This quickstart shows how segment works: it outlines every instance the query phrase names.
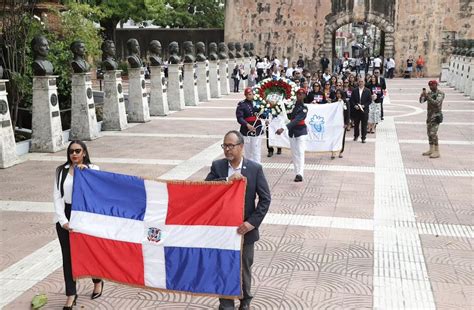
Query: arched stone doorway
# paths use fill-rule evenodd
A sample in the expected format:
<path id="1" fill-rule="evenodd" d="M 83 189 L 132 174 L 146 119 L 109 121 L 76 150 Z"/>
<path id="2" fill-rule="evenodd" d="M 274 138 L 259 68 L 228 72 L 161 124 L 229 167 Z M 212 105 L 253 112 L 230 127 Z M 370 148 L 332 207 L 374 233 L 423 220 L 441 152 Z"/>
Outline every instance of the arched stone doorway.
<path id="1" fill-rule="evenodd" d="M 332 63 L 334 45 L 333 38 L 335 31 L 344 25 L 355 22 L 365 22 L 374 25 L 380 29 L 384 38 L 383 49 L 383 57 L 394 57 L 394 25 L 381 16 L 370 12 L 366 12 L 363 17 L 357 17 L 353 14 L 349 14 L 346 12 L 335 15 L 328 15 L 326 18 L 326 24 L 324 30 L 324 42 L 322 50 L 322 54 L 326 54 Z"/>

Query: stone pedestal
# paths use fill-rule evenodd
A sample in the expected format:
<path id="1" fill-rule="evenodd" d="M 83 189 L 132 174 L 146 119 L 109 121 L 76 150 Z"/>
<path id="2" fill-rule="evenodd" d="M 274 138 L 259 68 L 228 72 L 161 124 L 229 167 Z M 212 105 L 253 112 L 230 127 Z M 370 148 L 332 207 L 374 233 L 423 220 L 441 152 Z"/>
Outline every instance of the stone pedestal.
<path id="1" fill-rule="evenodd" d="M 119 69 L 114 71 L 106 71 L 104 75 L 104 94 L 105 92 L 103 108 L 103 121 L 102 130 L 119 131 L 126 129 L 128 124 L 124 100 L 121 72 Z"/>
<path id="2" fill-rule="evenodd" d="M 71 123 L 70 140 L 93 140 L 99 137 L 92 86 L 91 75 L 90 73 L 77 73 L 72 74 L 71 109 Z"/>
<path id="3" fill-rule="evenodd" d="M 446 81 L 448 86 L 452 85 L 451 84 L 453 74 L 454 66 L 454 56 L 452 55 L 449 60 L 449 69 L 447 75 Z"/>
<path id="4" fill-rule="evenodd" d="M 168 82 L 167 93 L 169 110 L 176 111 L 182 110 L 185 106 L 184 99 L 184 94 L 182 78 L 180 68 L 178 64 L 168 64 Z"/>
<path id="5" fill-rule="evenodd" d="M 469 60 L 470 60 L 468 74 L 465 85 L 465 89 L 464 93 L 466 96 L 470 96 L 472 100 L 472 96 L 471 94 L 473 89 L 474 77 L 474 57 L 470 57 Z"/>
<path id="6" fill-rule="evenodd" d="M 244 71 L 246 75 L 249 75 L 250 74 L 251 66 L 251 58 L 249 57 L 245 58 L 244 59 Z M 246 85 L 248 85 L 248 79 L 245 81 L 247 82 Z"/>
<path id="7" fill-rule="evenodd" d="M 234 88 L 234 81 L 232 77 L 233 71 L 235 67 L 236 63 L 236 60 L 234 59 L 229 59 L 228 62 L 228 78 L 230 90 L 233 92 Z M 222 89 L 221 87 L 221 91 L 222 93 Z"/>
<path id="8" fill-rule="evenodd" d="M 218 65 L 217 61 L 209 61 L 209 77 L 210 97 L 213 98 L 220 98 L 221 96 L 221 87 L 220 82 Z"/>
<path id="9" fill-rule="evenodd" d="M 35 76 L 33 79 L 33 93 L 32 116 L 32 141 L 30 151 L 33 152 L 58 152 L 66 147 L 63 136 L 57 91 L 56 80 L 56 76 Z"/>
<path id="10" fill-rule="evenodd" d="M 146 86 L 143 68 L 128 68 L 129 84 L 129 95 L 127 107 L 127 118 L 128 122 L 144 123 L 150 121 L 150 116 Z"/>
<path id="11" fill-rule="evenodd" d="M 443 63 L 441 66 L 442 70 L 441 68 L 440 82 L 446 82 L 448 81 L 449 71 L 450 68 L 448 63 Z"/>
<path id="12" fill-rule="evenodd" d="M 228 77 L 230 77 L 228 64 L 226 60 L 220 60 L 219 62 L 219 66 L 218 75 L 220 83 L 220 90 L 222 95 L 229 95 L 230 93 L 229 80 L 232 80 Z"/>
<path id="13" fill-rule="evenodd" d="M 169 112 L 168 102 L 167 98 L 166 87 L 166 80 L 161 70 L 161 66 L 151 66 L 150 69 L 151 88 L 150 97 L 150 115 L 155 116 L 166 116 Z"/>
<path id="14" fill-rule="evenodd" d="M 198 98 L 200 102 L 204 102 L 209 101 L 210 96 L 209 73 L 210 75 L 208 68 L 206 64 L 206 62 L 197 62 L 197 67 L 196 71 L 197 75 L 197 82 Z"/>
<path id="15" fill-rule="evenodd" d="M 0 168 L 6 168 L 14 165 L 18 162 L 18 158 L 16 152 L 16 144 L 10 116 L 7 96 L 6 87 L 6 83 L 9 80 L 4 80 L 0 79 Z"/>
<path id="16" fill-rule="evenodd" d="M 459 88 L 459 85 L 461 74 L 462 60 L 461 56 L 459 56 L 456 63 L 455 76 L 454 81 L 454 85 L 453 85 L 456 90 Z"/>
<path id="17" fill-rule="evenodd" d="M 183 66 L 184 94 L 184 101 L 186 106 L 195 106 L 199 104 L 198 91 L 197 87 L 196 74 L 195 68 L 193 63 L 185 63 Z"/>
<path id="18" fill-rule="evenodd" d="M 470 57 L 462 57 L 464 58 L 461 67 L 461 76 L 459 84 L 459 90 L 464 93 L 466 92 L 466 84 L 468 83 L 470 70 Z"/>

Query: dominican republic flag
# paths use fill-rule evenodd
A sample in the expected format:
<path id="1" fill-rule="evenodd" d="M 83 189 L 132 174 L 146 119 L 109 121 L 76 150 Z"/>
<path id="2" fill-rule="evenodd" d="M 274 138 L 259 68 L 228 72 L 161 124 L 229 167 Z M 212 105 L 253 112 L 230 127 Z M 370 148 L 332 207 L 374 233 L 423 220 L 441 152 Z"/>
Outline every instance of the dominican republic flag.
<path id="1" fill-rule="evenodd" d="M 73 278 L 88 277 L 101 278 L 121 283 L 136 286 L 214 296 L 241 297 L 241 256 L 242 236 L 237 233 L 238 226 L 243 223 L 245 181 L 229 183 L 219 182 L 151 181 L 132 176 L 87 169 L 83 170 L 76 169 L 74 174 L 73 199 L 70 227 L 74 230 L 70 234 Z"/>

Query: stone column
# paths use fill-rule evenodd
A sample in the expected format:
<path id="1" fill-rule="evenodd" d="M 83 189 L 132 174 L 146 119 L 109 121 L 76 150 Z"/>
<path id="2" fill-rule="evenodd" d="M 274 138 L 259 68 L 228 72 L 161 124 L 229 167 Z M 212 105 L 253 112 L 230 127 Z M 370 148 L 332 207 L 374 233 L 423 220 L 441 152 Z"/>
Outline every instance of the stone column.
<path id="1" fill-rule="evenodd" d="M 58 152 L 66 147 L 63 135 L 57 92 L 56 80 L 56 76 L 33 76 L 33 97 L 32 120 L 32 141 L 30 149 L 31 152 Z"/>
<path id="2" fill-rule="evenodd" d="M 184 94 L 182 78 L 180 68 L 178 64 L 168 64 L 168 85 L 167 89 L 169 110 L 176 111 L 182 110 L 185 106 L 184 99 Z"/>
<path id="3" fill-rule="evenodd" d="M 459 90 L 464 93 L 466 92 L 466 84 L 467 84 L 469 80 L 470 62 L 470 57 L 466 56 L 463 56 L 464 60 L 462 64 L 462 68 L 461 77 L 459 85 Z"/>
<path id="4" fill-rule="evenodd" d="M 197 62 L 197 83 L 198 97 L 200 102 L 204 102 L 209 101 L 210 95 L 209 75 L 209 71 L 206 62 Z"/>
<path id="5" fill-rule="evenodd" d="M 219 63 L 219 67 L 218 74 L 220 82 L 220 86 L 221 94 L 224 95 L 229 95 L 230 93 L 229 80 L 231 80 L 229 74 L 229 69 L 228 64 L 226 60 L 220 60 Z"/>
<path id="6" fill-rule="evenodd" d="M 209 77 L 210 97 L 213 98 L 220 98 L 221 96 L 221 87 L 220 82 L 218 65 L 217 61 L 209 61 Z"/>
<path id="7" fill-rule="evenodd" d="M 128 122 L 135 122 L 142 123 L 150 121 L 150 115 L 145 81 L 143 68 L 128 68 L 129 82 L 129 95 L 127 108 L 127 112 Z"/>
<path id="8" fill-rule="evenodd" d="M 14 165 L 18 163 L 18 158 L 16 152 L 16 144 L 10 116 L 7 95 L 6 88 L 6 84 L 7 80 L 0 79 L 0 168 L 6 168 Z"/>
<path id="9" fill-rule="evenodd" d="M 251 66 L 251 57 L 248 57 L 244 58 L 244 71 L 246 75 L 249 75 L 250 74 Z M 248 78 L 246 81 L 246 85 L 248 85 Z"/>
<path id="10" fill-rule="evenodd" d="M 451 84 L 453 72 L 454 62 L 454 55 L 451 55 L 449 58 L 449 64 L 448 71 L 446 79 L 447 85 L 450 86 Z"/>
<path id="11" fill-rule="evenodd" d="M 460 75 L 461 61 L 461 57 L 462 56 L 458 55 L 456 60 L 455 73 L 454 79 L 453 86 L 455 89 L 458 89 Z"/>
<path id="12" fill-rule="evenodd" d="M 99 133 L 97 123 L 93 94 L 91 77 L 91 73 L 72 73 L 71 110 L 71 123 L 70 140 L 93 140 L 99 137 Z"/>
<path id="13" fill-rule="evenodd" d="M 102 129 L 107 130 L 120 131 L 126 129 L 128 124 L 124 100 L 121 72 L 120 70 L 113 70 L 111 71 L 106 71 L 104 75 L 104 92 L 103 119 Z"/>
<path id="14" fill-rule="evenodd" d="M 184 63 L 183 67 L 184 93 L 184 101 L 186 106 L 195 106 L 199 104 L 198 91 L 197 87 L 196 74 L 195 68 L 193 63 Z"/>
<path id="15" fill-rule="evenodd" d="M 236 64 L 236 60 L 234 59 L 229 59 L 228 62 L 228 74 L 229 88 L 232 89 L 232 93 L 234 89 L 234 81 L 231 77 Z M 221 88 L 221 93 L 222 91 L 222 86 Z"/>
<path id="16" fill-rule="evenodd" d="M 471 96 L 474 80 L 474 57 L 469 57 L 468 60 L 469 60 L 468 67 L 467 76 L 465 84 L 465 89 L 464 94 L 467 96 Z"/>
<path id="17" fill-rule="evenodd" d="M 150 66 L 151 76 L 151 81 L 150 104 L 150 115 L 155 116 L 166 116 L 169 112 L 168 102 L 167 98 L 166 89 L 166 80 L 161 70 L 161 66 Z"/>
<path id="18" fill-rule="evenodd" d="M 441 68 L 440 82 L 446 82 L 448 81 L 449 71 L 449 63 L 443 63 L 441 66 L 442 70 Z"/>

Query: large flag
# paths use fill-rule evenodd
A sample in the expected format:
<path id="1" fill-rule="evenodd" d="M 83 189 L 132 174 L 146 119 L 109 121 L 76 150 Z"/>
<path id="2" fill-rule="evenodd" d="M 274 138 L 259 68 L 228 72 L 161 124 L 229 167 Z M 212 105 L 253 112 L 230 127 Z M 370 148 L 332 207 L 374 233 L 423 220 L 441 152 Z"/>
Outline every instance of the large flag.
<path id="1" fill-rule="evenodd" d="M 245 189 L 245 181 L 229 183 L 217 182 L 195 182 L 175 181 L 165 182 L 146 180 L 137 177 L 87 169 L 83 171 L 76 169 L 74 178 L 73 195 L 73 203 L 70 225 L 73 231 L 70 235 L 73 278 L 87 277 L 102 278 L 129 285 L 215 296 L 241 297 L 241 254 L 242 236 L 237 233 L 237 228 L 243 221 Z"/>
<path id="2" fill-rule="evenodd" d="M 306 142 L 306 151 L 313 152 L 340 151 L 342 147 L 342 141 L 344 132 L 343 103 L 319 104 L 307 104 L 308 112 L 305 121 L 308 130 L 308 134 Z M 269 143 L 271 146 L 278 147 L 290 148 L 290 143 L 288 133 L 284 119 L 279 116 L 271 121 L 269 125 Z M 284 128 L 285 130 L 282 135 L 276 135 L 275 133 L 278 128 Z"/>

